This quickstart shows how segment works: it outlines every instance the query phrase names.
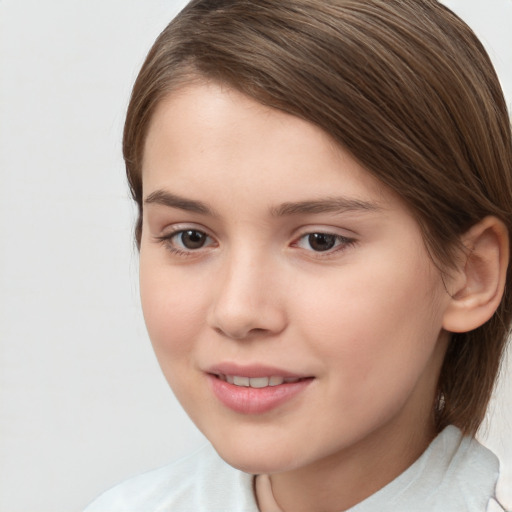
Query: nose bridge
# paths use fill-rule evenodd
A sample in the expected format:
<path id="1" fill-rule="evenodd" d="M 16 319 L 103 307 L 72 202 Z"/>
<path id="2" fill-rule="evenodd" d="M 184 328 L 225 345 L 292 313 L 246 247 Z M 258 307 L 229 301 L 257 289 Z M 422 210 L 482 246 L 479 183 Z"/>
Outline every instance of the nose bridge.
<path id="1" fill-rule="evenodd" d="M 210 323 L 213 328 L 230 338 L 241 339 L 246 337 L 255 332 L 273 334 L 281 331 L 284 327 L 286 322 L 284 309 L 277 292 L 278 282 L 278 275 L 277 262 L 262 248 L 249 247 L 245 246 L 234 249 L 224 256 L 217 282 L 216 291 L 210 314 Z"/>

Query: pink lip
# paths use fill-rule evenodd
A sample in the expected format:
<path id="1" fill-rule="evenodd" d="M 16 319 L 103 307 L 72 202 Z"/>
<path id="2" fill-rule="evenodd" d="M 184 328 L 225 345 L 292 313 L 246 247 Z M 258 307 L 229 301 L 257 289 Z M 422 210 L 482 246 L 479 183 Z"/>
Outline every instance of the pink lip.
<path id="1" fill-rule="evenodd" d="M 224 363 L 211 368 L 207 372 L 208 381 L 214 394 L 223 405 L 238 413 L 245 414 L 262 414 L 270 411 L 282 405 L 298 395 L 312 382 L 314 378 L 300 375 L 274 367 L 264 366 L 241 366 L 229 363 Z M 303 380 L 262 388 L 255 388 L 238 386 L 229 383 L 216 376 L 221 374 L 241 376 L 251 378 L 277 376 L 293 378 L 300 378 Z"/>
<path id="2" fill-rule="evenodd" d="M 262 377 L 279 376 L 287 378 L 305 378 L 309 376 L 295 373 L 275 367 L 266 365 L 242 365 L 226 362 L 208 368 L 205 371 L 210 374 L 221 375 L 233 375 L 253 378 Z"/>

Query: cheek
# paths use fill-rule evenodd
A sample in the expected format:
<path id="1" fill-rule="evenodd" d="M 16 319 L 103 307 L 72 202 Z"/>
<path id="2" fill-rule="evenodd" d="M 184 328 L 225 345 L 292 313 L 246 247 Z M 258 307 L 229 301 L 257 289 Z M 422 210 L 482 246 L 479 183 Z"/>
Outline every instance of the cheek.
<path id="1" fill-rule="evenodd" d="M 362 266 L 360 271 L 351 267 L 328 281 L 322 293 L 316 293 L 319 298 L 309 312 L 308 323 L 304 327 L 316 353 L 338 371 L 331 372 L 334 379 L 343 381 L 347 384 L 342 388 L 353 390 L 355 384 L 370 397 L 373 393 L 380 394 L 382 386 L 410 385 L 421 374 L 434 350 L 441 328 L 442 319 L 440 302 L 437 298 L 441 282 L 431 271 L 429 265 L 420 265 L 411 260 L 398 267 L 382 261 Z"/>
<path id="2" fill-rule="evenodd" d="M 156 354 L 162 366 L 170 365 L 191 352 L 199 332 L 204 324 L 206 314 L 203 306 L 204 298 L 199 288 L 179 275 L 175 275 L 167 268 L 162 269 L 157 265 L 149 265 L 141 258 L 140 273 L 140 284 L 142 308 L 147 329 Z"/>

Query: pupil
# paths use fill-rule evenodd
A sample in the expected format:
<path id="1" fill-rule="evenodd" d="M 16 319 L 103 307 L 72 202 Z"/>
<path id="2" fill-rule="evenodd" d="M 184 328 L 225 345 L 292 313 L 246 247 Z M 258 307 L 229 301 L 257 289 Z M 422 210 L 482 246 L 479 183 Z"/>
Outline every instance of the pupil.
<path id="1" fill-rule="evenodd" d="M 183 232 L 181 236 L 181 240 L 184 246 L 188 249 L 196 249 L 201 248 L 204 244 L 206 239 L 206 235 L 199 231 L 192 230 L 188 230 Z"/>
<path id="2" fill-rule="evenodd" d="M 320 233 L 314 233 L 309 235 L 308 241 L 312 249 L 316 251 L 326 251 L 330 249 L 335 246 L 336 236 L 332 235 Z"/>

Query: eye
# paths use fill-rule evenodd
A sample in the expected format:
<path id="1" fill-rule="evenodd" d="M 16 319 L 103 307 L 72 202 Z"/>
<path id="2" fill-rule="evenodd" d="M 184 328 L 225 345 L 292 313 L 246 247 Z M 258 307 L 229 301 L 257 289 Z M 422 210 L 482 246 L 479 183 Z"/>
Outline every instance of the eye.
<path id="1" fill-rule="evenodd" d="M 165 245 L 167 249 L 176 254 L 187 254 L 210 246 L 214 244 L 213 239 L 203 231 L 196 229 L 184 229 L 156 238 Z"/>
<path id="2" fill-rule="evenodd" d="M 182 248 L 189 250 L 195 250 L 204 247 L 207 242 L 209 237 L 203 232 L 196 230 L 185 230 L 174 234 L 171 239 L 178 245 Z"/>
<path id="3" fill-rule="evenodd" d="M 314 233 L 309 233 L 302 236 L 294 245 L 303 249 L 310 250 L 317 252 L 327 252 L 333 249 L 346 247 L 354 242 L 353 240 L 340 235 L 318 232 Z"/>

